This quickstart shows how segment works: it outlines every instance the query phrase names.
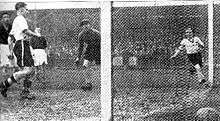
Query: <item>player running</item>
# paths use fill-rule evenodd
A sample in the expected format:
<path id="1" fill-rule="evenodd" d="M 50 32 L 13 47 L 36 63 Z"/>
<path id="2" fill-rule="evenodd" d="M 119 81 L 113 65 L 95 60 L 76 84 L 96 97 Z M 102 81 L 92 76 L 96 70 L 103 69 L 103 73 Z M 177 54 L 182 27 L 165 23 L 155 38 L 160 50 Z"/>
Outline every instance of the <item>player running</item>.
<path id="1" fill-rule="evenodd" d="M 201 52 L 200 52 L 203 47 L 204 49 L 204 43 L 197 37 L 193 35 L 193 32 L 191 28 L 187 28 L 185 31 L 185 34 L 186 38 L 184 38 L 181 42 L 179 47 L 176 51 L 174 55 L 170 57 L 172 58 L 176 57 L 180 52 L 181 51 L 185 49 L 187 54 L 188 58 L 193 65 L 195 67 L 198 79 L 198 80 L 200 83 L 202 85 L 207 82 L 205 79 L 201 69 L 203 67 L 202 62 L 203 64 L 202 60 L 202 56 Z"/>
<path id="2" fill-rule="evenodd" d="M 27 4 L 23 2 L 20 2 L 16 3 L 15 7 L 17 14 L 16 18 L 14 20 L 12 25 L 12 29 L 9 35 L 9 42 L 12 37 L 11 37 L 12 35 L 15 39 L 15 45 L 13 49 L 13 51 L 17 59 L 17 65 L 23 69 L 19 71 L 12 74 L 10 78 L 6 79 L 6 80 L 1 82 L 0 85 L 1 93 L 3 97 L 7 97 L 7 91 L 10 86 L 14 83 L 17 83 L 18 80 L 25 79 L 24 80 L 23 84 L 24 88 L 21 93 L 21 97 L 24 98 L 32 98 L 34 97 L 29 94 L 30 93 L 29 88 L 31 87 L 31 83 L 33 83 L 29 80 L 30 76 L 34 73 L 33 65 L 34 67 L 34 62 L 32 58 L 29 42 L 29 37 L 32 36 L 39 36 L 39 35 L 29 29 L 28 26 L 27 22 L 25 18 L 28 13 Z"/>

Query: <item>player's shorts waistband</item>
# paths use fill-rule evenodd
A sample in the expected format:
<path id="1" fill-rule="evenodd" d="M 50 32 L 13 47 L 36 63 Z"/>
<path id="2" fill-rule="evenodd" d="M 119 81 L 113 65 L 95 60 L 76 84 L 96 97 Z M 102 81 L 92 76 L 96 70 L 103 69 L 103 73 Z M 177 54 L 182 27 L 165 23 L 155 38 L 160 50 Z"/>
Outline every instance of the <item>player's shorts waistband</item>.
<path id="1" fill-rule="evenodd" d="M 187 53 L 187 55 L 189 55 L 198 54 L 202 52 L 196 52 L 194 53 Z"/>
<path id="2" fill-rule="evenodd" d="M 16 40 L 16 42 L 21 41 L 29 41 L 31 39 L 22 39 L 20 40 Z"/>

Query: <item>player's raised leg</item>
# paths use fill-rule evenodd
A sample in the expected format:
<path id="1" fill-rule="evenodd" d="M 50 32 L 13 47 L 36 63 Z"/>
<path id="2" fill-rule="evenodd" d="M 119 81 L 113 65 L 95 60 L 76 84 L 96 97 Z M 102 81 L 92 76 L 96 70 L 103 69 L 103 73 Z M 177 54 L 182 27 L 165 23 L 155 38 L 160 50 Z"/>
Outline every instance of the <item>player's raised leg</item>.
<path id="1" fill-rule="evenodd" d="M 11 77 L 0 83 L 1 91 L 1 93 L 3 97 L 7 97 L 7 93 L 6 93 L 8 89 L 12 84 L 17 82 L 18 81 L 23 78 L 25 78 L 24 85 L 24 90 L 21 92 L 26 92 L 26 95 L 24 95 L 26 98 L 29 93 L 30 92 L 26 90 L 30 88 L 30 83 L 28 76 L 32 74 L 34 69 L 33 70 L 34 63 L 31 52 L 30 47 L 29 41 L 28 37 L 35 36 L 40 36 L 30 30 L 29 30 L 26 19 L 25 18 L 28 13 L 27 4 L 23 2 L 18 2 L 17 4 L 16 2 L 15 8 L 17 12 L 17 15 L 13 22 L 12 29 L 10 33 L 9 38 L 8 40 L 11 41 L 12 36 L 16 39 L 15 46 L 14 45 L 13 51 L 17 59 L 17 65 L 23 69 L 17 72 L 13 73 Z"/>
<path id="2" fill-rule="evenodd" d="M 202 75 L 202 70 L 199 64 L 196 64 L 194 67 L 196 68 L 196 72 L 197 74 L 198 80 L 200 83 L 201 84 L 205 83 L 206 81 L 203 74 Z"/>

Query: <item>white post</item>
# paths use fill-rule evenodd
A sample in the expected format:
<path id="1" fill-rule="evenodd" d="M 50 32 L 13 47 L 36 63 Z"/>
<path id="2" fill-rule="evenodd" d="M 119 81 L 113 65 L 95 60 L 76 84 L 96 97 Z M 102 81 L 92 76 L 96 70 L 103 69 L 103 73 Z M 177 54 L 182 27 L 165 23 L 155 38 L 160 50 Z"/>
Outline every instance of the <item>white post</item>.
<path id="1" fill-rule="evenodd" d="M 209 69 L 208 73 L 209 71 L 208 75 L 209 79 L 208 77 L 209 82 L 213 85 L 213 70 L 214 72 L 213 67 L 213 7 L 214 3 L 213 5 L 213 0 L 209 0 L 208 3 L 208 68 L 209 66 L 208 71 Z"/>
<path id="2" fill-rule="evenodd" d="M 102 1 L 101 4 L 101 120 L 104 121 L 109 121 L 111 120 L 112 112 L 111 108 L 112 104 L 111 97 L 111 2 L 109 1 Z"/>

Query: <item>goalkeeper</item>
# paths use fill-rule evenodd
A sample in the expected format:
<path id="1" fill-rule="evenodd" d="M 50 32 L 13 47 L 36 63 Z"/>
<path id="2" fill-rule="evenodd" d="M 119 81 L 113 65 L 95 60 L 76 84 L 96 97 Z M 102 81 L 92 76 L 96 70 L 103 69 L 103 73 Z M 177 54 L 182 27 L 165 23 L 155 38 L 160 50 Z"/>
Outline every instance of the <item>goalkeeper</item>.
<path id="1" fill-rule="evenodd" d="M 100 52 L 101 48 L 100 47 L 101 37 L 99 31 L 96 30 L 92 28 L 92 26 L 89 21 L 90 20 L 85 19 L 80 23 L 80 28 L 81 26 L 82 30 L 78 37 L 79 41 L 79 51 L 78 56 L 76 60 L 76 63 L 79 63 L 80 58 L 81 58 L 85 43 L 87 45 L 86 48 L 83 59 L 83 67 L 87 68 L 92 61 L 95 61 L 96 65 L 100 65 L 101 63 L 101 57 Z M 91 77 L 92 70 L 90 69 L 89 68 L 87 72 L 86 70 L 86 75 L 84 75 L 86 83 L 85 85 L 81 87 L 84 91 L 93 89 L 92 88 Z"/>

